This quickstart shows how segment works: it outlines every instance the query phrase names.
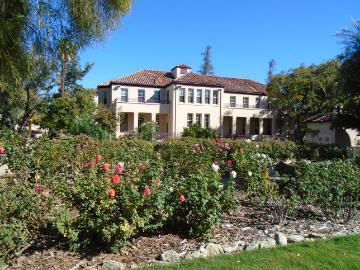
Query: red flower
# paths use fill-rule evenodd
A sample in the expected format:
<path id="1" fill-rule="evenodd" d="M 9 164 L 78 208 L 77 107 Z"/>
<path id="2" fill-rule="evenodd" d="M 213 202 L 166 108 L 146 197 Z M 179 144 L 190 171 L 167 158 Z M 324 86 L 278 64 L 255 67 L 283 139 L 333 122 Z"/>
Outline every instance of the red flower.
<path id="1" fill-rule="evenodd" d="M 96 157 L 96 159 L 95 159 L 97 163 L 101 161 L 102 160 L 102 156 L 99 154 L 97 154 Z"/>
<path id="2" fill-rule="evenodd" d="M 37 183 L 35 185 L 35 190 L 34 188 L 35 192 L 40 193 L 43 187 L 41 184 Z"/>
<path id="3" fill-rule="evenodd" d="M 6 150 L 5 147 L 0 147 L 0 154 L 5 154 Z"/>
<path id="4" fill-rule="evenodd" d="M 122 174 L 123 173 L 125 169 L 123 165 L 119 163 L 115 165 L 115 173 L 118 174 Z"/>
<path id="5" fill-rule="evenodd" d="M 109 197 L 114 198 L 116 194 L 116 191 L 115 190 L 111 188 L 108 192 Z"/>
<path id="6" fill-rule="evenodd" d="M 178 199 L 179 203 L 181 204 L 185 202 L 185 196 L 182 194 L 181 194 Z"/>
<path id="7" fill-rule="evenodd" d="M 157 179 L 153 179 L 155 180 L 152 180 L 152 184 L 155 186 L 157 186 L 158 182 Z"/>
<path id="8" fill-rule="evenodd" d="M 104 163 L 101 167 L 102 170 L 104 171 L 108 171 L 111 167 L 111 165 L 107 163 Z"/>
<path id="9" fill-rule="evenodd" d="M 142 173 L 144 172 L 145 168 L 143 164 L 142 163 L 139 167 L 139 172 Z"/>
<path id="10" fill-rule="evenodd" d="M 231 160 L 227 160 L 227 162 L 226 163 L 229 168 L 233 166 L 233 161 Z"/>
<path id="11" fill-rule="evenodd" d="M 113 177 L 112 175 L 112 180 L 111 180 L 113 184 L 118 184 L 120 182 L 121 178 L 121 176 L 119 175 L 114 175 Z"/>
<path id="12" fill-rule="evenodd" d="M 146 186 L 143 193 L 146 197 L 147 196 L 151 195 L 151 190 L 149 186 Z"/>
<path id="13" fill-rule="evenodd" d="M 86 166 L 90 168 L 94 167 L 95 166 L 95 162 L 93 160 L 89 160 L 88 162 L 87 160 Z"/>
<path id="14" fill-rule="evenodd" d="M 221 143 L 221 139 L 222 138 L 218 137 L 216 138 L 215 139 L 215 144 L 219 145 Z"/>

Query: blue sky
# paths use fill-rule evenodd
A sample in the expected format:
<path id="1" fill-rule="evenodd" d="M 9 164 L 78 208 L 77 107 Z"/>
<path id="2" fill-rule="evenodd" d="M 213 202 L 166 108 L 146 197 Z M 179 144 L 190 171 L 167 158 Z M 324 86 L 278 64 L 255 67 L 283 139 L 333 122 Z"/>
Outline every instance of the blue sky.
<path id="1" fill-rule="evenodd" d="M 99 83 L 143 69 L 170 70 L 173 66 L 183 63 L 190 65 L 194 72 L 198 70 L 202 61 L 201 53 L 209 43 L 212 47 L 212 59 L 216 75 L 254 79 L 265 83 L 269 59 L 276 59 L 276 72 L 305 64 L 320 63 L 339 54 L 343 47 L 334 35 L 341 27 L 350 26 L 352 18 L 360 20 L 360 0 L 224 0 L 220 1 L 210 0 L 134 0 L 131 12 L 123 18 L 120 26 L 108 36 L 105 42 L 88 48 L 80 54 L 82 63 L 88 62 L 96 64 L 81 83 L 88 88 L 96 87 Z"/>

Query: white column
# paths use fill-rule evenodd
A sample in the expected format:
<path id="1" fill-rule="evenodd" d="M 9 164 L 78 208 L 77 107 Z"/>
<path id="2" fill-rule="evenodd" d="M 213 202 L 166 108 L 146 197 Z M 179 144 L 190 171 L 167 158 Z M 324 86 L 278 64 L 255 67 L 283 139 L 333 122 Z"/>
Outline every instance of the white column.
<path id="1" fill-rule="evenodd" d="M 250 137 L 250 118 L 248 117 L 246 117 L 245 126 L 245 137 L 248 138 Z"/>
<path id="2" fill-rule="evenodd" d="M 235 136 L 236 134 L 236 119 L 237 119 L 234 115 L 232 118 L 232 135 Z"/>
<path id="3" fill-rule="evenodd" d="M 151 122 L 156 122 L 156 113 L 151 113 Z"/>
<path id="4" fill-rule="evenodd" d="M 137 132 L 138 128 L 138 113 L 136 112 L 134 112 L 133 123 L 134 130 L 133 131 Z"/>
<path id="5" fill-rule="evenodd" d="M 262 139 L 263 137 L 263 118 L 260 117 L 259 120 L 259 139 Z"/>
<path id="6" fill-rule="evenodd" d="M 275 136 L 276 134 L 276 127 L 277 129 L 276 124 L 276 119 L 277 121 L 275 113 L 272 118 L 272 124 L 271 122 L 272 126 L 272 136 Z"/>

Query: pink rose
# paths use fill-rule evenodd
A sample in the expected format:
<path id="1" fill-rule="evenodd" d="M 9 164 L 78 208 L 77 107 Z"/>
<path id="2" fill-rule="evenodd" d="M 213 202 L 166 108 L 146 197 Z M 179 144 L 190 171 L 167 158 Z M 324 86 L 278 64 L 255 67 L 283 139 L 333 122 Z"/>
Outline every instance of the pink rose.
<path id="1" fill-rule="evenodd" d="M 40 193 L 43 187 L 41 184 L 37 183 L 35 185 L 35 190 L 34 188 L 35 192 Z"/>
<path id="2" fill-rule="evenodd" d="M 220 145 L 221 141 L 221 139 L 222 138 L 218 137 L 216 138 L 215 139 L 215 144 Z"/>
<path id="3" fill-rule="evenodd" d="M 101 167 L 102 170 L 104 171 L 108 171 L 111 167 L 111 165 L 107 163 L 104 163 Z"/>
<path id="4" fill-rule="evenodd" d="M 155 186 L 159 185 L 158 184 L 158 183 L 157 179 L 153 179 L 155 180 L 152 180 L 152 184 Z"/>
<path id="5" fill-rule="evenodd" d="M 178 199 L 179 203 L 181 204 L 185 202 L 185 196 L 182 194 L 181 194 Z"/>
<path id="6" fill-rule="evenodd" d="M 123 165 L 119 163 L 115 165 L 115 173 L 118 174 L 123 174 L 123 173 L 125 169 Z"/>
<path id="7" fill-rule="evenodd" d="M 99 154 L 97 154 L 95 159 L 97 163 L 101 161 L 102 160 L 102 156 Z"/>
<path id="8" fill-rule="evenodd" d="M 108 192 L 108 194 L 110 198 L 114 198 L 116 194 L 116 191 L 115 190 L 111 188 Z"/>
<path id="9" fill-rule="evenodd" d="M 121 178 L 121 176 L 119 175 L 114 175 L 113 177 L 112 175 L 112 180 L 111 180 L 113 184 L 118 184 L 120 182 Z"/>
<path id="10" fill-rule="evenodd" d="M 1 156 L 3 153 L 4 155 L 6 151 L 5 147 L 0 147 L 0 152 Z"/>
<path id="11" fill-rule="evenodd" d="M 226 163 L 229 168 L 233 166 L 233 161 L 231 160 L 227 160 L 227 162 Z"/>
<path id="12" fill-rule="evenodd" d="M 147 196 L 151 195 L 151 190 L 149 186 L 146 186 L 143 193 L 146 197 Z"/>

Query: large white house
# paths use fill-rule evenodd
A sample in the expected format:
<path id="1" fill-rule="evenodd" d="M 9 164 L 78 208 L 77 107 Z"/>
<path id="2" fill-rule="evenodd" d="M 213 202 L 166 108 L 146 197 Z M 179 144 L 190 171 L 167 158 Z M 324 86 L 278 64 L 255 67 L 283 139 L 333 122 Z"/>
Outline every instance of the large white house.
<path id="1" fill-rule="evenodd" d="M 141 123 L 151 121 L 157 121 L 160 127 L 160 131 L 163 136 L 169 136 L 173 137 L 180 136 L 184 128 L 196 123 L 204 127 L 209 127 L 216 130 L 221 136 L 250 138 L 255 140 L 273 136 L 277 131 L 276 110 L 270 108 L 265 90 L 265 85 L 252 80 L 214 76 L 210 76 L 193 73 L 189 66 L 183 64 L 174 67 L 171 71 L 142 70 L 124 77 L 114 79 L 101 84 L 97 87 L 97 94 L 95 98 L 97 102 L 113 108 L 118 118 L 117 136 L 119 136 L 136 130 Z"/>

